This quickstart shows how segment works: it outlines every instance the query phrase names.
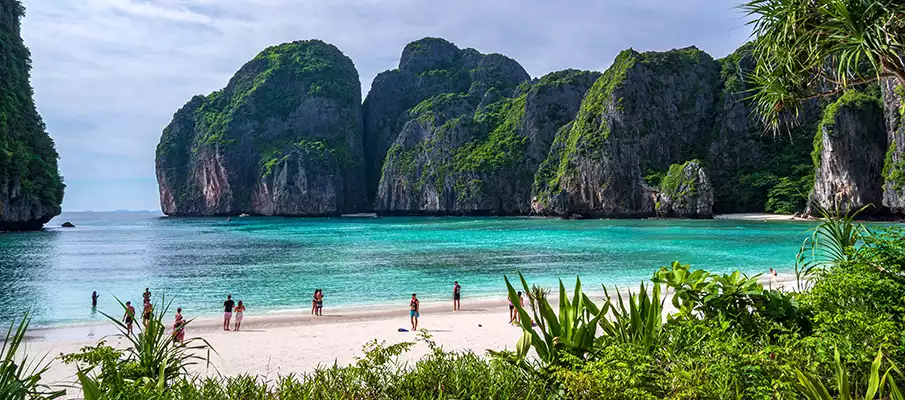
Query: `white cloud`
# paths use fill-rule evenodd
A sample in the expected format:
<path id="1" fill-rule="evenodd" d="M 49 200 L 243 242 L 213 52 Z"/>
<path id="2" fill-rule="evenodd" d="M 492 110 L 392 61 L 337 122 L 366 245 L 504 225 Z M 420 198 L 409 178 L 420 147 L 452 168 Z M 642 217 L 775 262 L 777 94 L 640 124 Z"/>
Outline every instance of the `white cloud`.
<path id="1" fill-rule="evenodd" d="M 94 186 L 105 180 L 132 179 L 152 185 L 154 174 L 154 151 L 161 131 L 178 108 L 196 94 L 204 94 L 223 87 L 235 70 L 265 47 L 287 41 L 318 38 L 337 45 L 356 63 L 365 92 L 376 73 L 395 67 L 404 44 L 425 36 L 442 36 L 463 47 L 473 47 L 481 51 L 503 53 L 519 61 L 534 77 L 563 68 L 605 69 L 619 51 L 630 46 L 640 50 L 662 50 L 695 44 L 716 57 L 729 53 L 748 37 L 742 14 L 722 0 L 637 0 L 630 3 L 611 0 L 559 1 L 531 0 L 221 0 L 37 0 L 26 2 L 27 15 L 23 22 L 23 35 L 33 54 L 32 79 L 39 109 L 57 143 L 61 158 L 61 171 L 71 184 L 63 207 L 102 209 L 88 191 L 73 186 L 89 178 Z M 134 195 L 103 199 L 110 209 L 134 207 Z"/>

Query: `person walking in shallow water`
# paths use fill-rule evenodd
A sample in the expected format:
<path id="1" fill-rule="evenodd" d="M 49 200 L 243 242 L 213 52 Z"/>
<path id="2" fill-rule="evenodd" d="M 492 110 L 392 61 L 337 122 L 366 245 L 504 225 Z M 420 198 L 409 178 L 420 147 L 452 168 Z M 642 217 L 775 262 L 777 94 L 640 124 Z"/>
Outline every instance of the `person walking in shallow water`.
<path id="1" fill-rule="evenodd" d="M 224 320 L 223 327 L 225 331 L 230 331 L 229 327 L 232 316 L 233 309 L 235 305 L 234 301 L 231 299 L 231 295 L 227 295 L 227 299 L 224 303 Z"/>
<path id="2" fill-rule="evenodd" d="M 410 304 L 410 318 L 413 332 L 417 331 L 418 321 L 420 314 L 420 302 L 417 298 L 416 294 L 413 292 Z"/>
<path id="3" fill-rule="evenodd" d="M 143 303 L 146 304 L 150 303 L 151 299 L 151 293 L 149 290 L 149 288 L 146 288 L 144 293 L 143 294 Z"/>
<path id="4" fill-rule="evenodd" d="M 459 285 L 458 281 L 454 281 L 453 298 L 453 310 L 459 312 L 460 308 L 461 286 Z"/>
<path id="5" fill-rule="evenodd" d="M 96 291 L 93 291 L 92 296 L 92 307 L 93 309 L 97 307 L 97 300 L 99 296 L 98 295 Z"/>

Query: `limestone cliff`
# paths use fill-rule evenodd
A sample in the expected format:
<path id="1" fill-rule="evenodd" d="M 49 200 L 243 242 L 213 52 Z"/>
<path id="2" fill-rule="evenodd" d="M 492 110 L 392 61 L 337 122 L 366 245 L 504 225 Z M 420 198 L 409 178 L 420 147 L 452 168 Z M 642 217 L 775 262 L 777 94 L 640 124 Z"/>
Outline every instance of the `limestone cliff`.
<path id="1" fill-rule="evenodd" d="M 395 93 L 379 76 L 365 103 L 365 137 L 380 141 L 370 149 L 388 149 L 383 158 L 375 205 L 376 211 L 393 213 L 486 214 L 525 214 L 530 211 L 531 187 L 534 172 L 545 156 L 557 130 L 573 118 L 585 93 L 599 74 L 592 72 L 569 70 L 552 73 L 533 81 L 515 61 L 498 55 L 482 55 L 471 50 L 459 50 L 447 42 L 434 39 L 426 39 L 408 45 L 398 69 L 380 75 L 402 77 L 406 69 L 414 65 L 421 69 L 435 67 L 439 61 L 424 61 L 408 53 L 414 47 L 431 60 L 439 57 L 446 69 L 460 72 L 418 75 L 446 77 L 434 83 L 430 90 L 441 93 L 421 99 L 395 119 L 397 133 L 387 121 L 394 118 L 377 118 L 378 98 L 400 109 L 412 104 L 413 99 L 386 98 L 386 93 Z M 438 57 L 437 54 L 454 54 L 457 49 L 459 56 Z M 415 91 L 424 95 L 425 84 Z M 456 82 L 456 75 L 465 82 Z"/>
<path id="2" fill-rule="evenodd" d="M 57 167 L 58 156 L 52 140 L 45 131 L 45 126 L 34 105 L 32 89 L 29 82 L 30 64 L 30 54 L 20 37 L 20 19 L 24 14 L 24 8 L 18 0 L 0 0 L 0 151 L 0 223 L 0 230 L 30 230 L 41 229 L 46 222 L 61 212 L 60 205 L 63 198 L 64 186 Z"/>
<path id="3" fill-rule="evenodd" d="M 714 199 L 713 190 L 709 179 L 699 160 L 693 160 L 680 164 L 673 164 L 659 185 L 655 206 L 656 214 L 661 217 L 678 217 L 711 218 Z"/>
<path id="4" fill-rule="evenodd" d="M 824 116 L 814 140 L 814 160 L 816 171 L 815 183 L 811 195 L 811 202 L 827 210 L 853 211 L 867 205 L 875 206 L 868 212 L 882 212 L 884 152 L 887 147 L 886 131 L 883 116 L 883 110 L 879 100 L 857 91 L 852 90 L 846 93 L 824 110 Z M 818 214 L 816 210 L 810 209 L 809 214 Z"/>
<path id="5" fill-rule="evenodd" d="M 721 88 L 720 65 L 707 54 L 693 47 L 662 53 L 639 53 L 632 50 L 623 51 L 608 70 L 598 79 L 585 98 L 571 127 L 559 131 L 548 157 L 535 176 L 536 203 L 535 209 L 538 213 L 565 215 L 576 213 L 586 216 L 615 217 L 642 217 L 655 215 L 655 195 L 644 178 L 668 170 L 672 164 L 700 157 L 711 134 L 715 116 L 713 105 Z"/>
<path id="6" fill-rule="evenodd" d="M 501 108 L 511 109 L 501 101 L 515 97 L 516 88 L 531 78 L 515 60 L 498 54 L 482 54 L 473 49 L 460 49 L 450 42 L 436 38 L 425 38 L 408 44 L 404 49 L 397 69 L 381 73 L 375 79 L 363 106 L 366 168 L 366 176 L 370 183 L 369 198 L 375 198 L 374 206 L 378 211 L 447 213 L 485 211 L 502 205 L 495 199 L 466 199 L 475 190 L 455 177 L 448 177 L 454 150 L 487 135 L 500 122 L 476 115 L 479 109 L 491 109 L 490 117 L 497 117 Z M 502 202 L 510 209 L 515 205 L 507 198 Z"/>
<path id="7" fill-rule="evenodd" d="M 328 215 L 358 211 L 365 207 L 364 188 L 360 83 L 353 62 L 335 47 L 317 40 L 288 43 L 266 49 L 242 67 L 223 89 L 206 96 L 196 96 L 178 111 L 164 131 L 157 149 L 157 172 L 163 212 L 168 215 L 227 215 L 245 213 L 265 215 Z"/>
<path id="8" fill-rule="evenodd" d="M 905 215 L 905 89 L 893 79 L 888 79 L 882 82 L 882 88 L 888 147 L 886 152 L 883 169 L 883 192 L 882 205 L 898 215 Z"/>

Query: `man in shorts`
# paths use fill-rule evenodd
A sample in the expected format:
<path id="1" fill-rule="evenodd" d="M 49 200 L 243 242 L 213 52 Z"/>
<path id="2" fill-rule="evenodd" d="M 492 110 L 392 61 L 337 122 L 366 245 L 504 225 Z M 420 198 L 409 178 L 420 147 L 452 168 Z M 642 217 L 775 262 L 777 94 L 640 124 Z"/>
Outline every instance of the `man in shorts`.
<path id="1" fill-rule="evenodd" d="M 122 319 L 125 324 L 127 329 L 127 333 L 131 335 L 132 333 L 132 328 L 134 320 L 135 310 L 130 301 L 125 302 L 126 310 L 125 314 Z"/>
<path id="2" fill-rule="evenodd" d="M 232 312 L 235 304 L 233 300 L 231 299 L 231 295 L 227 295 L 227 299 L 224 303 L 224 322 L 223 327 L 225 331 L 230 331 L 229 327 L 232 316 Z"/>

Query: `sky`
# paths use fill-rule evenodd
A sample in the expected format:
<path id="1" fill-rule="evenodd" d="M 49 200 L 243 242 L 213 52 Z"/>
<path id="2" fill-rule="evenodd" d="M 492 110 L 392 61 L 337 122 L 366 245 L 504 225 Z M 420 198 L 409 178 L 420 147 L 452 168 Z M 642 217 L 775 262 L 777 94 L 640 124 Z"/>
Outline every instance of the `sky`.
<path id="1" fill-rule="evenodd" d="M 353 60 L 359 72 L 364 97 L 376 73 L 396 67 L 404 44 L 423 37 L 443 37 L 463 48 L 470 47 L 486 53 L 502 53 L 515 59 L 534 77 L 565 68 L 604 70 L 621 50 L 631 47 L 640 51 L 673 49 L 694 45 L 718 58 L 730 53 L 747 40 L 749 33 L 743 13 L 726 0 L 460 0 L 448 1 L 426 0 L 24 0 L 26 12 L 21 33 L 32 54 L 35 101 L 60 154 L 60 169 L 67 186 L 62 210 L 155 210 L 160 208 L 154 165 L 155 149 L 162 131 L 177 110 L 195 94 L 206 94 L 224 87 L 233 73 L 265 47 L 295 40 L 320 39 L 335 45 Z"/>

